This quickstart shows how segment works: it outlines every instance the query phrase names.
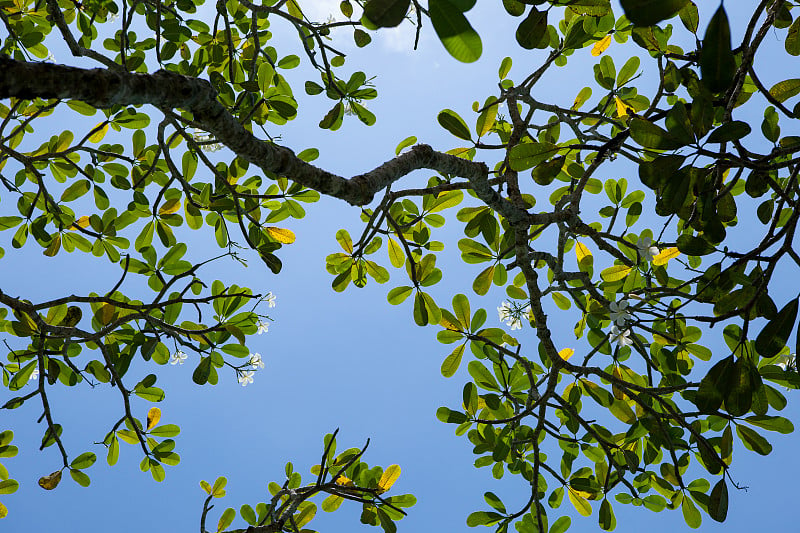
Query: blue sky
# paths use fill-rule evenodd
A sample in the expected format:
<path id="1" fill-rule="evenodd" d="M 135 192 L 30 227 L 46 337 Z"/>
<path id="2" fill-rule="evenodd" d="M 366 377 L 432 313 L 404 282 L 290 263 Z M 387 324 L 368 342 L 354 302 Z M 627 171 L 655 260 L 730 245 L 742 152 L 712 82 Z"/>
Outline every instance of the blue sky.
<path id="1" fill-rule="evenodd" d="M 333 235 L 340 226 L 359 234 L 358 211 L 338 201 L 325 199 L 308 207 L 305 220 L 283 223 L 298 235 L 297 243 L 282 249 L 283 272 L 275 277 L 254 257 L 246 270 L 233 261 L 217 263 L 208 278 L 231 280 L 279 296 L 270 330 L 249 344 L 265 358 L 266 366 L 246 388 L 238 385 L 232 372 L 221 377 L 219 386 L 198 387 L 191 382 L 192 365 L 159 367 L 157 373 L 168 398 L 160 404 L 164 422 L 182 426 L 176 450 L 183 457 L 180 466 L 167 468 L 167 479 L 160 484 L 138 469 L 140 457 L 134 446 L 123 445 L 120 461 L 113 469 L 106 465 L 100 440 L 121 411 L 117 392 L 104 387 L 53 390 L 54 415 L 65 426 L 64 439 L 73 456 L 88 450 L 98 454 L 98 463 L 88 471 L 93 484 L 85 490 L 66 478 L 55 492 L 43 492 L 35 480 L 61 466 L 56 450 L 37 451 L 43 427 L 34 423 L 40 413 L 34 404 L 2 414 L 2 426 L 13 428 L 20 455 L 3 462 L 22 485 L 17 493 L 1 498 L 11 511 L 1 524 L 6 532 L 51 530 L 63 533 L 108 529 L 120 533 L 139 531 L 196 531 L 204 495 L 197 483 L 224 475 L 228 478 L 228 497 L 217 502 L 211 524 L 222 509 L 266 500 L 268 481 L 281 481 L 284 463 L 291 460 L 302 474 L 320 459 L 323 435 L 340 427 L 339 448 L 357 446 L 372 438 L 365 460 L 371 464 L 400 464 L 404 471 L 392 492 L 416 494 L 419 502 L 399 525 L 401 531 L 456 531 L 464 529 L 468 512 L 484 509 L 483 491 L 495 491 L 511 508 L 523 499 L 527 489 L 520 479 L 493 480 L 490 471 L 474 469 L 470 443 L 434 418 L 437 406 L 458 406 L 466 377 L 465 366 L 454 378 L 443 379 L 438 368 L 449 349 L 435 340 L 436 329 L 415 327 L 408 304 L 392 308 L 386 302 L 386 291 L 404 281 L 392 268 L 393 279 L 382 287 L 371 281 L 365 289 L 334 293 L 324 266 L 325 255 L 338 251 Z M 375 75 L 380 98 L 368 104 L 379 120 L 371 129 L 351 117 L 337 133 L 320 130 L 316 124 L 327 109 L 325 96 L 310 98 L 301 93 L 306 72 L 292 72 L 295 90 L 301 100 L 300 117 L 280 132 L 284 143 L 297 151 L 313 146 L 321 150 L 316 164 L 345 176 L 361 173 L 392 157 L 397 143 L 411 134 L 441 150 L 459 145 L 436 124 L 435 115 L 443 108 L 455 109 L 472 125 L 471 103 L 495 92 L 499 60 L 513 52 L 515 61 L 512 79 L 520 79 L 541 63 L 543 52 L 519 54 L 507 18 L 493 15 L 500 3 L 483 3 L 469 15 L 484 40 L 484 55 L 475 65 L 461 65 L 446 55 L 428 27 L 418 52 L 411 51 L 413 32 L 396 29 L 363 51 L 345 44 L 349 66 Z M 786 529 L 795 521 L 793 479 L 798 471 L 797 436 L 768 435 L 775 449 L 767 459 L 735 448 L 733 478 L 750 490 L 732 492 L 728 521 L 720 526 L 705 516 L 703 530 L 735 532 L 764 528 Z M 0 235 L 6 255 L 0 262 L 4 290 L 37 300 L 69 293 L 101 292 L 115 283 L 118 270 L 102 260 L 63 253 L 50 261 L 30 245 L 19 254 L 7 245 L 11 235 Z M 457 228 L 446 229 L 441 238 L 449 246 L 440 258 L 446 277 L 433 293 L 444 306 L 456 292 L 469 293 L 473 308 L 486 307 L 491 325 L 499 325 L 494 309 L 504 297 L 498 290 L 481 299 L 469 292 L 476 270 L 460 264 L 456 254 Z M 569 65 L 542 84 L 539 100 L 571 101 L 592 75 L 588 47 L 572 56 Z M 679 511 L 658 513 L 616 504 L 617 531 L 688 531 Z M 358 523 L 360 507 L 345 505 L 331 516 L 319 511 L 311 527 L 322 532 L 369 530 Z M 216 254 L 211 233 L 188 235 L 197 257 Z M 567 502 L 560 508 L 573 516 L 573 531 L 594 530 L 597 517 L 577 518 Z M 613 44 L 609 51 L 620 66 L 629 48 Z M 775 65 L 774 79 L 763 79 L 769 88 L 789 67 Z M 137 400 L 134 407 L 142 418 L 151 404 Z M 797 421 L 798 408 L 791 405 L 782 415 Z M 321 13 L 338 2 L 312 2 Z M 276 28 L 276 39 L 292 39 L 290 32 Z M 797 286 L 788 275 L 782 281 L 793 293 Z M 407 180 L 424 182 L 431 174 L 420 173 Z M 732 15 L 735 39 L 742 20 Z M 533 335 L 529 329 L 519 339 L 531 342 Z M 155 371 L 142 364 L 131 372 Z M 570 324 L 559 333 L 570 339 Z M 56 56 L 68 63 L 66 50 Z M 1 214 L 11 206 L 0 204 Z"/>

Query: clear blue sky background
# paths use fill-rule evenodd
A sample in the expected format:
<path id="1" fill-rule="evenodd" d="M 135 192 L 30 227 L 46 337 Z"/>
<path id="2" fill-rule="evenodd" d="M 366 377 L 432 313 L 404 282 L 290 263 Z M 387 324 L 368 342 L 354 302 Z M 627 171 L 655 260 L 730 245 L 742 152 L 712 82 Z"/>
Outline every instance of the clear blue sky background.
<path id="1" fill-rule="evenodd" d="M 267 500 L 267 482 L 282 482 L 284 463 L 291 460 L 302 474 L 320 459 L 323 434 L 340 427 L 339 448 L 358 446 L 372 438 L 365 460 L 371 464 L 401 464 L 403 472 L 392 492 L 413 492 L 420 502 L 399 525 L 401 532 L 461 531 L 470 512 L 486 508 L 481 494 L 491 489 L 511 507 L 526 499 L 527 488 L 521 479 L 494 480 L 487 469 L 475 470 L 470 443 L 434 418 L 436 407 L 460 405 L 465 368 L 448 381 L 438 370 L 449 349 L 435 340 L 436 329 L 415 327 L 409 304 L 393 307 L 386 304 L 386 291 L 404 281 L 398 273 L 385 287 L 371 281 L 365 289 L 334 293 L 324 266 L 325 255 L 338 251 L 333 233 L 342 226 L 356 236 L 361 229 L 357 210 L 337 201 L 326 199 L 308 207 L 306 220 L 281 223 L 298 234 L 298 242 L 281 250 L 285 269 L 276 277 L 254 258 L 246 270 L 233 261 L 217 263 L 206 277 L 237 281 L 259 292 L 273 291 L 279 297 L 270 331 L 249 343 L 267 363 L 247 388 L 237 384 L 233 372 L 222 374 L 219 386 L 198 387 L 191 382 L 192 358 L 184 366 L 136 366 L 131 373 L 157 372 L 168 397 L 160 405 L 164 423 L 177 423 L 184 429 L 176 444 L 183 461 L 178 467 L 167 467 L 167 479 L 160 484 L 138 469 L 140 454 L 135 447 L 123 444 L 119 464 L 108 468 L 100 440 L 122 410 L 117 391 L 106 387 L 55 388 L 51 396 L 55 418 L 65 426 L 64 440 L 73 456 L 91 449 L 100 459 L 89 471 L 93 484 L 85 490 L 66 477 L 57 491 L 44 492 L 35 480 L 61 466 L 56 449 L 37 450 L 44 427 L 34 422 L 41 412 L 34 402 L 0 416 L 0 426 L 14 429 L 20 456 L 3 462 L 22 486 L 16 494 L 1 498 L 11 512 L 0 524 L 0 531 L 86 532 L 197 531 L 204 494 L 198 480 L 228 476 L 228 497 L 218 501 L 208 525 L 212 529 L 222 508 Z M 520 80 L 543 61 L 544 51 L 519 54 L 509 17 L 495 15 L 500 2 L 482 2 L 469 16 L 483 38 L 485 50 L 478 64 L 463 65 L 448 57 L 427 26 L 418 51 L 412 52 L 413 34 L 409 29 L 388 32 L 365 50 L 357 50 L 344 35 L 349 67 L 375 76 L 380 98 L 367 104 L 379 120 L 371 129 L 349 116 L 341 130 L 333 133 L 316 128 L 329 101 L 322 96 L 310 98 L 301 93 L 306 71 L 290 72 L 301 105 L 298 120 L 277 132 L 296 151 L 313 146 L 322 152 L 317 164 L 345 176 L 363 172 L 392 157 L 397 143 L 411 134 L 441 150 L 459 145 L 435 123 L 437 112 L 452 107 L 474 125 L 470 104 L 496 92 L 497 69 L 503 56 L 515 54 L 511 79 Z M 735 447 L 733 477 L 749 491 L 733 491 L 727 523 L 720 525 L 705 517 L 703 531 L 794 530 L 796 497 L 794 479 L 799 471 L 796 436 L 767 435 L 776 448 L 767 459 Z M 34 244 L 19 254 L 9 246 L 10 232 L 0 235 L 7 254 L 0 262 L 3 289 L 36 301 L 69 293 L 103 292 L 114 284 L 120 271 L 103 260 L 63 252 L 54 259 L 44 258 Z M 499 290 L 479 299 L 469 289 L 477 270 L 461 265 L 455 243 L 460 236 L 455 228 L 446 228 L 440 239 L 448 246 L 439 260 L 446 277 L 433 293 L 444 306 L 456 292 L 469 293 L 473 308 L 486 307 L 491 325 L 500 325 L 494 310 L 504 297 Z M 539 100 L 569 102 L 592 76 L 588 48 L 577 52 L 565 69 L 556 70 L 537 90 Z M 616 503 L 617 531 L 688 531 L 679 511 L 656 514 Z M 360 505 L 345 505 L 331 516 L 320 511 L 310 527 L 323 532 L 370 530 L 359 523 Z M 188 234 L 196 258 L 217 253 L 210 232 Z M 762 78 L 768 87 L 800 66 L 795 57 L 792 64 L 774 64 Z M 597 517 L 577 518 L 567 502 L 560 508 L 573 516 L 573 531 L 597 530 Z M 728 2 L 736 40 L 745 21 L 734 14 L 754 2 Z M 613 44 L 607 53 L 614 55 L 618 68 L 636 48 Z M 728 355 L 715 332 L 706 337 L 718 356 Z M 635 170 L 618 166 L 610 177 L 635 179 Z M 320 12 L 336 11 L 337 1 L 312 2 Z M 797 290 L 794 274 L 788 272 L 781 280 L 792 294 Z M 286 42 L 295 36 L 276 23 L 276 39 Z M 799 420 L 792 392 L 785 416 Z M 142 418 L 152 404 L 136 399 L 135 410 Z M 717 3 L 702 6 L 703 27 Z M 570 321 L 559 334 L 567 344 L 572 337 Z M 423 183 L 431 173 L 418 173 L 407 181 Z M 532 347 L 533 332 L 525 331 L 519 338 Z M 59 62 L 74 64 L 65 51 L 56 54 Z M 13 206 L 0 203 L 2 215 Z M 770 62 L 768 53 L 757 60 Z"/>

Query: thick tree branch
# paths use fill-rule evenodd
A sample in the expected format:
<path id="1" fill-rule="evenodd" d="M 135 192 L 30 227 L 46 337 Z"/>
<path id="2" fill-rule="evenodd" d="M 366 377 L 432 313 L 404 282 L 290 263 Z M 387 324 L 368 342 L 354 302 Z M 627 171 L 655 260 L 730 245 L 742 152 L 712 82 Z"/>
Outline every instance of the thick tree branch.
<path id="1" fill-rule="evenodd" d="M 427 145 L 420 145 L 366 173 L 347 179 L 302 161 L 289 149 L 257 138 L 243 127 L 238 121 L 216 98 L 217 92 L 207 81 L 160 70 L 152 74 L 129 73 L 98 69 L 85 69 L 45 63 L 31 63 L 14 60 L 6 56 L 0 56 L 0 98 L 37 98 L 77 99 L 98 108 L 107 108 L 117 105 L 139 105 L 148 104 L 164 109 L 180 108 L 193 113 L 195 121 L 239 156 L 267 172 L 285 176 L 304 186 L 355 205 L 365 205 L 371 202 L 375 194 L 411 172 L 424 168 L 467 179 L 479 197 L 505 217 L 513 221 L 527 220 L 530 216 L 525 210 L 514 207 L 490 187 L 487 166 L 435 151 Z"/>

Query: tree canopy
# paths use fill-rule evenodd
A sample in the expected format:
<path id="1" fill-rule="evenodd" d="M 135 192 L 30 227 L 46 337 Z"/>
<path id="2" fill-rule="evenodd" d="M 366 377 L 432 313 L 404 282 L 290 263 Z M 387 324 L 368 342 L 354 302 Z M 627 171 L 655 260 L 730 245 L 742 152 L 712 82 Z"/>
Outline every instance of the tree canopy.
<path id="1" fill-rule="evenodd" d="M 769 455 L 768 432 L 793 433 L 785 392 L 800 387 L 796 361 L 798 291 L 775 284 L 779 274 L 800 267 L 794 241 L 799 212 L 800 135 L 790 135 L 800 116 L 800 80 L 763 67 L 767 38 L 777 36 L 785 60 L 800 56 L 800 19 L 791 0 L 754 1 L 741 32 L 732 30 L 725 4 L 699 6 L 686 0 L 589 0 L 502 0 L 502 16 L 530 61 L 520 66 L 507 57 L 498 66 L 497 90 L 472 105 L 471 117 L 446 107 L 427 128 L 442 128 L 453 137 L 451 147 L 435 147 L 408 136 L 382 164 L 349 177 L 313 164 L 320 150 L 282 144 L 280 129 L 292 120 L 335 132 L 348 120 L 379 128 L 368 103 L 378 97 L 380 79 L 342 53 L 341 42 L 371 47 L 373 36 L 401 24 L 434 33 L 455 62 L 476 63 L 491 35 L 481 35 L 470 20 L 476 0 L 343 0 L 335 17 L 317 21 L 300 0 L 222 0 L 207 6 L 200 0 L 0 0 L 4 37 L 0 51 L 0 231 L 0 259 L 36 248 L 52 263 L 80 251 L 116 275 L 114 287 L 38 301 L 18 292 L 6 272 L 0 283 L 0 336 L 8 353 L 0 365 L 6 395 L 1 410 L 34 406 L 45 428 L 40 443 L 16 442 L 12 428 L 0 427 L 0 496 L 17 491 L 12 459 L 20 446 L 40 447 L 59 467 L 37 481 L 44 490 L 56 490 L 64 474 L 86 487 L 99 454 L 112 466 L 125 445 L 141 454 L 140 468 L 160 482 L 180 460 L 180 430 L 153 405 L 142 418 L 140 406 L 165 399 L 159 373 L 169 363 L 189 364 L 198 386 L 233 380 L 246 385 L 264 362 L 247 344 L 269 325 L 273 294 L 207 276 L 209 265 L 227 259 L 260 261 L 259 268 L 280 276 L 285 248 L 304 236 L 291 229 L 319 201 L 344 201 L 361 214 L 361 227 L 329 231 L 337 251 L 320 253 L 335 292 L 354 291 L 373 283 L 388 285 L 387 305 L 399 305 L 446 348 L 440 374 L 466 380 L 461 397 L 444 399 L 435 416 L 472 444 L 477 468 L 516 478 L 525 503 L 515 507 L 486 491 L 486 506 L 465 517 L 467 525 L 524 533 L 566 531 L 572 523 L 561 502 L 610 531 L 618 526 L 613 508 L 628 504 L 656 511 L 680 509 L 687 526 L 700 527 L 703 513 L 721 523 L 727 516 L 735 449 Z M 317 511 L 359 504 L 362 522 L 393 533 L 417 498 L 392 491 L 400 465 L 370 465 L 367 445 L 339 450 L 335 431 L 322 437 L 318 465 L 286 466 L 284 479 L 271 480 L 265 501 L 217 512 L 212 503 L 225 495 L 226 478 L 200 482 L 207 495 L 200 518 L 201 531 L 309 531 Z M 83 449 L 68 446 L 53 398 L 86 387 L 119 405 L 119 416 L 103 436 L 86 436 Z M 557 101 L 541 101 L 539 88 L 580 58 L 591 57 L 594 69 Z M 440 283 L 455 260 L 472 273 L 463 290 L 449 295 Z M 298 104 L 326 99 L 328 112 L 311 117 Z M 499 295 L 501 328 L 491 326 L 489 300 Z M 309 74 L 300 88 L 286 73 L 302 64 Z M 297 34 L 291 42 L 272 35 L 279 24 Z M 2 496 L 0 518 L 13 511 L 13 497 Z M 627 56 L 617 65 L 609 52 L 612 46 Z"/>

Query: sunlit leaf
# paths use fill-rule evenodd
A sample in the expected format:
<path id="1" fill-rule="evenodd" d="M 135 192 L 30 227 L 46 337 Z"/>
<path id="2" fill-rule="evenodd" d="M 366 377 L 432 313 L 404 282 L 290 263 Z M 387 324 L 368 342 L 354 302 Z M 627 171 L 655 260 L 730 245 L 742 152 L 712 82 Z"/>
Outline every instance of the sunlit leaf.
<path id="1" fill-rule="evenodd" d="M 612 36 L 609 34 L 602 39 L 596 42 L 591 51 L 591 56 L 600 56 L 610 45 Z"/>
<path id="2" fill-rule="evenodd" d="M 290 244 L 294 242 L 296 238 L 294 233 L 291 230 L 277 227 L 268 227 L 270 226 L 264 228 L 264 230 L 270 237 L 283 244 Z"/>
<path id="3" fill-rule="evenodd" d="M 152 407 L 148 410 L 147 417 L 146 430 L 148 431 L 157 425 L 161 418 L 161 410 L 157 407 Z"/>
<path id="4" fill-rule="evenodd" d="M 669 262 L 669 260 L 677 257 L 681 254 L 677 247 L 670 247 L 663 250 L 654 257 L 652 262 L 654 266 L 658 266 L 665 265 Z"/>
<path id="5" fill-rule="evenodd" d="M 378 490 L 380 493 L 388 491 L 397 480 L 400 476 L 401 470 L 400 465 L 394 464 L 387 467 L 384 471 L 378 483 Z"/>

